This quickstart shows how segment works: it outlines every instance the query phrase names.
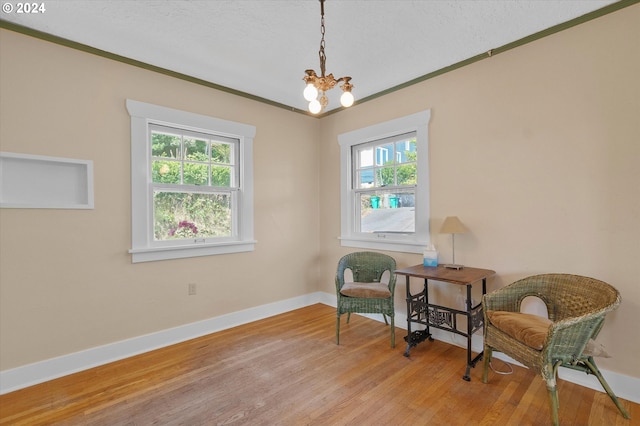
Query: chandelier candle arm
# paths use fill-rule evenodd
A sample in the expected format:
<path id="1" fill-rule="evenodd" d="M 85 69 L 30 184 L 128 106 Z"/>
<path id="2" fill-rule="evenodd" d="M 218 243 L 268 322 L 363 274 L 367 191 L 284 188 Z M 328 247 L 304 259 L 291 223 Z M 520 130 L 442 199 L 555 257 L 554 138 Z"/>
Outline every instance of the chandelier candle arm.
<path id="1" fill-rule="evenodd" d="M 340 86 L 343 91 L 340 101 L 343 107 L 348 107 L 354 104 L 354 98 L 352 92 L 353 85 L 350 83 L 351 77 L 343 77 L 336 79 L 331 73 L 325 76 L 326 66 L 325 41 L 324 37 L 325 33 L 324 16 L 324 0 L 320 0 L 321 6 L 321 38 L 319 54 L 321 75 L 319 77 L 313 69 L 307 69 L 303 78 L 306 84 L 303 94 L 304 98 L 309 102 L 309 110 L 314 114 L 321 112 L 328 104 L 328 99 L 325 92 L 329 91 L 341 82 L 344 83 Z M 320 93 L 320 99 L 317 98 Z"/>

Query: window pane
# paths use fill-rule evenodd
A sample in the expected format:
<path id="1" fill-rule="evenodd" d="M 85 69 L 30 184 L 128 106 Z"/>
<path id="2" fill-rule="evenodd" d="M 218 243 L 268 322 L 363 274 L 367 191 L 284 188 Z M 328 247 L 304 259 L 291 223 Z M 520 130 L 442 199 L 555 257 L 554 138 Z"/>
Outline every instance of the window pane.
<path id="1" fill-rule="evenodd" d="M 393 152 L 393 144 L 384 144 L 386 145 L 376 147 L 376 166 L 380 166 L 388 164 L 394 161 Z"/>
<path id="2" fill-rule="evenodd" d="M 219 237 L 230 237 L 232 232 L 231 216 L 231 194 L 180 193 L 176 192 L 154 191 L 154 237 L 155 241 L 182 239 L 189 239 Z"/>
<path id="3" fill-rule="evenodd" d="M 357 188 L 369 188 L 374 186 L 374 174 L 373 169 L 366 169 L 357 173 L 358 179 Z"/>
<path id="4" fill-rule="evenodd" d="M 417 184 L 417 166 L 414 162 L 414 164 L 407 164 L 401 165 L 397 167 L 397 184 L 402 185 Z"/>
<path id="5" fill-rule="evenodd" d="M 157 157 L 162 157 L 178 159 L 181 157 L 181 137 L 178 135 L 174 135 L 162 133 L 152 132 L 152 156 Z"/>
<path id="6" fill-rule="evenodd" d="M 360 232 L 367 233 L 411 233 L 415 232 L 415 193 L 411 191 L 399 192 L 376 191 L 375 193 L 366 193 L 360 194 Z"/>
<path id="7" fill-rule="evenodd" d="M 166 160 L 152 160 L 152 178 L 153 182 L 164 183 L 181 184 L 180 173 L 180 162 L 176 161 Z"/>
<path id="8" fill-rule="evenodd" d="M 377 186 L 390 186 L 395 185 L 394 167 L 383 167 L 385 168 L 380 168 L 376 170 L 376 178 Z"/>
<path id="9" fill-rule="evenodd" d="M 211 185 L 221 187 L 230 187 L 231 185 L 232 168 L 225 166 L 212 166 L 211 173 Z"/>
<path id="10" fill-rule="evenodd" d="M 184 170 L 183 183 L 193 185 L 208 185 L 208 171 L 209 169 L 207 164 L 193 163 L 184 163 Z"/>
<path id="11" fill-rule="evenodd" d="M 373 165 L 373 149 L 371 146 L 370 148 L 362 149 L 358 150 L 358 163 L 357 168 L 372 167 Z"/>
<path id="12" fill-rule="evenodd" d="M 231 164 L 232 152 L 232 145 L 227 143 L 212 142 L 211 151 L 212 149 L 211 161 L 215 163 Z"/>
<path id="13" fill-rule="evenodd" d="M 193 138 L 185 137 L 184 140 L 184 159 L 189 160 L 205 162 L 209 162 L 208 149 L 209 145 L 208 141 Z"/>
<path id="14" fill-rule="evenodd" d="M 396 161 L 399 163 L 415 162 L 417 159 L 417 154 L 416 143 L 415 138 L 411 140 L 403 141 L 396 143 Z"/>

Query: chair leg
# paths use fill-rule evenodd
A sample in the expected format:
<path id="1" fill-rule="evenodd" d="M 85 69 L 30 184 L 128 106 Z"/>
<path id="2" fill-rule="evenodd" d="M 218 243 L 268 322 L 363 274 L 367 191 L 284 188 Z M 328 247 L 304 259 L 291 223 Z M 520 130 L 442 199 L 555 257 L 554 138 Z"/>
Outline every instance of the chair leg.
<path id="1" fill-rule="evenodd" d="M 585 364 L 598 379 L 601 384 L 607 393 L 619 410 L 625 419 L 630 419 L 630 416 L 626 409 L 624 408 L 602 375 L 595 363 L 592 357 L 588 357 L 586 360 L 582 360 Z"/>
<path id="2" fill-rule="evenodd" d="M 385 314 L 381 314 L 383 315 L 383 320 L 384 318 L 385 325 L 389 325 L 389 322 L 387 320 L 387 316 Z"/>
<path id="3" fill-rule="evenodd" d="M 340 325 L 340 314 L 337 315 L 336 328 L 336 344 L 339 345 L 339 341 Z"/>
<path id="4" fill-rule="evenodd" d="M 349 324 L 350 318 L 351 313 L 349 311 L 347 314 L 347 324 Z"/>
<path id="5" fill-rule="evenodd" d="M 548 364 L 545 372 L 547 389 L 548 391 L 550 405 L 552 420 L 552 424 L 555 426 L 559 426 L 559 418 L 558 414 L 559 408 L 559 401 L 557 391 L 557 382 L 556 384 L 557 371 L 562 362 L 558 360 L 554 365 Z"/>
<path id="6" fill-rule="evenodd" d="M 492 353 L 492 348 L 486 345 L 484 345 L 483 362 L 483 375 L 482 382 L 486 384 L 488 383 L 488 374 L 489 366 L 491 361 Z"/>
<path id="7" fill-rule="evenodd" d="M 555 379 L 553 385 L 547 384 L 547 388 L 549 396 L 550 405 L 552 418 L 552 424 L 555 426 L 559 426 L 559 419 L 558 414 L 559 404 L 557 392 L 557 388 L 555 384 Z"/>
<path id="8" fill-rule="evenodd" d="M 391 347 L 394 348 L 395 348 L 395 335 L 394 314 L 392 314 L 390 315 L 391 337 Z"/>

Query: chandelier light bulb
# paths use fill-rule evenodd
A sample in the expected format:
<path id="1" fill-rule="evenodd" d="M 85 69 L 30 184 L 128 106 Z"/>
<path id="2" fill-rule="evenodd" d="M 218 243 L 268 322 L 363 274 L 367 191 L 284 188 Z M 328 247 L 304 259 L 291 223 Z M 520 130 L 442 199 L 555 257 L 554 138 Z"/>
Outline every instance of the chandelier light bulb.
<path id="1" fill-rule="evenodd" d="M 340 101 L 342 106 L 345 107 L 349 107 L 353 105 L 354 101 L 354 97 L 352 93 L 347 91 L 345 91 L 341 96 Z"/>
<path id="2" fill-rule="evenodd" d="M 312 84 L 314 83 L 310 83 L 306 85 L 306 86 L 303 93 L 305 99 L 310 102 L 316 99 L 318 95 L 318 91 L 314 85 Z"/>
<path id="3" fill-rule="evenodd" d="M 316 98 L 309 103 L 309 111 L 314 114 L 316 114 L 320 112 L 322 108 L 321 104 L 320 103 Z"/>
<path id="4" fill-rule="evenodd" d="M 306 69 L 304 79 L 306 86 L 303 92 L 304 97 L 309 103 L 309 111 L 314 114 L 321 112 L 328 104 L 328 99 L 324 93 L 332 89 L 341 82 L 343 83 L 341 87 L 344 92 L 340 99 L 340 101 L 343 107 L 348 107 L 354 104 L 354 98 L 351 91 L 354 85 L 350 84 L 351 77 L 347 76 L 336 79 L 332 73 L 326 74 L 325 34 L 324 15 L 324 4 L 325 0 L 320 0 L 321 12 L 321 38 L 319 54 L 320 62 L 320 72 L 319 76 L 313 69 Z M 323 93 L 319 99 L 317 98 L 321 91 Z"/>

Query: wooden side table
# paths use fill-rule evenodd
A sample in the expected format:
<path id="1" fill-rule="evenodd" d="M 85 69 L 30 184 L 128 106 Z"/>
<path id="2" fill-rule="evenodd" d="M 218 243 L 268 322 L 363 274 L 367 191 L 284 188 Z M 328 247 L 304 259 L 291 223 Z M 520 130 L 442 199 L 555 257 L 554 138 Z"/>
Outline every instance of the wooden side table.
<path id="1" fill-rule="evenodd" d="M 430 327 L 436 328 L 458 334 L 467 338 L 467 365 L 463 380 L 470 381 L 470 370 L 475 364 L 482 359 L 483 351 L 472 358 L 471 342 L 472 335 L 483 326 L 483 314 L 481 301 L 472 307 L 471 291 L 474 283 L 482 282 L 482 295 L 486 294 L 486 279 L 496 274 L 491 270 L 467 267 L 458 270 L 445 268 L 442 264 L 435 267 L 426 267 L 422 265 L 416 265 L 411 267 L 396 270 L 395 274 L 406 276 L 407 326 L 408 333 L 405 339 L 407 346 L 404 355 L 408 357 L 410 349 L 426 339 L 433 340 L 430 331 Z M 429 291 L 428 284 L 429 280 L 445 282 L 456 285 L 464 285 L 466 289 L 466 305 L 464 311 L 429 303 Z M 419 293 L 411 294 L 410 283 L 410 277 L 424 279 L 424 289 Z M 457 329 L 458 315 L 467 319 L 467 332 L 462 332 Z M 412 324 L 423 324 L 426 329 L 412 331 Z"/>

